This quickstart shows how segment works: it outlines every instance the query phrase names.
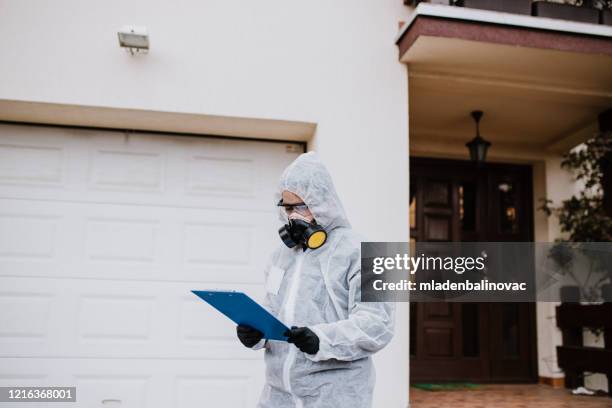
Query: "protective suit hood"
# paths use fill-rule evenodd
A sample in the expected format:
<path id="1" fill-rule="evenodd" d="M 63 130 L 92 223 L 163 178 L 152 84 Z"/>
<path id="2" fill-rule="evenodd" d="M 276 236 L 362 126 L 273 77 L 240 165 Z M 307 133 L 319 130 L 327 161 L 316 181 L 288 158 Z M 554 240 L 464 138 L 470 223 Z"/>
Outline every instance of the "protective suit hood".
<path id="1" fill-rule="evenodd" d="M 285 169 L 280 179 L 279 186 L 276 196 L 276 202 L 281 199 L 283 190 L 289 191 L 299 196 L 309 208 L 318 224 L 328 231 L 338 227 L 350 227 L 349 221 L 332 181 L 331 176 L 315 152 L 309 152 L 300 155 Z M 280 217 L 282 222 L 286 222 L 286 218 L 281 212 Z"/>

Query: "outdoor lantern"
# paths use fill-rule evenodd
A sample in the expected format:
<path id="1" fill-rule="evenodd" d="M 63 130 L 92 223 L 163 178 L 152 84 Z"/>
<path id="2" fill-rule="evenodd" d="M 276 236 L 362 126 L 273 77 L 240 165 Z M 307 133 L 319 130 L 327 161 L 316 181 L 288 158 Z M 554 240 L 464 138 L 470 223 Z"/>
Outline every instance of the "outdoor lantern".
<path id="1" fill-rule="evenodd" d="M 474 111 L 470 113 L 474 119 L 476 123 L 476 137 L 466 144 L 469 150 L 471 160 L 477 164 L 481 164 L 485 162 L 488 149 L 492 144 L 480 136 L 479 127 L 479 122 L 483 115 L 483 111 Z"/>

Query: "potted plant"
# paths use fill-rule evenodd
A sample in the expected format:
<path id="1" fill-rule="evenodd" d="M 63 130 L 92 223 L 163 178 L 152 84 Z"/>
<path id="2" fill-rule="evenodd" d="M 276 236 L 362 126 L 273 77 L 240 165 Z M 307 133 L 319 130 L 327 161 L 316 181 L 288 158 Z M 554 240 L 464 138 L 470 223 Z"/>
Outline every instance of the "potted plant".
<path id="1" fill-rule="evenodd" d="M 612 216 L 605 206 L 603 186 L 604 170 L 612 165 L 612 132 L 601 132 L 580 147 L 565 155 L 561 166 L 573 172 L 576 181 L 581 183 L 585 186 L 579 193 L 562 202 L 560 206 L 553 208 L 552 201 L 547 199 L 541 199 L 542 203 L 541 209 L 549 216 L 556 215 L 559 220 L 561 232 L 565 234 L 564 239 L 557 240 L 558 244 L 551 255 L 561 267 L 571 261 L 571 250 L 580 250 L 580 243 L 599 242 L 612 242 Z M 595 272 L 600 275 L 593 285 L 586 287 L 568 287 L 562 288 L 562 300 L 575 302 L 581 298 L 588 301 L 596 300 L 601 297 L 609 298 L 612 290 L 612 267 L 608 258 L 597 259 L 591 255 Z"/>
<path id="2" fill-rule="evenodd" d="M 534 1 L 532 5 L 532 15 L 536 16 L 589 23 L 598 24 L 600 19 L 600 5 L 606 0 L 566 0 L 562 2 L 553 2 L 545 0 Z"/>

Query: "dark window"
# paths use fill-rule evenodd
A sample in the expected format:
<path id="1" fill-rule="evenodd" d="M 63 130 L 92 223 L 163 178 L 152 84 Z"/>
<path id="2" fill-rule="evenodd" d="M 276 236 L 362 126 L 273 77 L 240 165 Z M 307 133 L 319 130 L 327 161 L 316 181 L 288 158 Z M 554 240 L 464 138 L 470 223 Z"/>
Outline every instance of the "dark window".
<path id="1" fill-rule="evenodd" d="M 476 231 L 476 188 L 475 183 L 469 182 L 464 182 L 460 184 L 458 193 L 459 197 L 459 214 L 462 231 Z"/>
<path id="2" fill-rule="evenodd" d="M 517 197 L 515 184 L 511 182 L 503 182 L 498 184 L 500 220 L 500 231 L 503 233 L 514 233 L 518 232 L 518 217 L 516 205 L 516 201 Z"/>

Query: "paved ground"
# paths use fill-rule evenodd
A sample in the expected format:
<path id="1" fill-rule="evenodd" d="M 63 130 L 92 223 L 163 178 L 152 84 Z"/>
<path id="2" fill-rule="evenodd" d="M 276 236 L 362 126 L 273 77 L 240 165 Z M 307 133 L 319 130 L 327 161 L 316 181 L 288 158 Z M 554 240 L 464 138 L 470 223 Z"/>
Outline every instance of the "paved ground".
<path id="1" fill-rule="evenodd" d="M 432 392 L 411 388 L 410 393 L 411 408 L 537 408 L 612 408 L 612 398 L 604 397 L 587 397 L 570 395 L 568 390 L 562 389 L 553 389 L 549 385 L 484 385 L 476 390 L 454 391 L 442 391 Z"/>

